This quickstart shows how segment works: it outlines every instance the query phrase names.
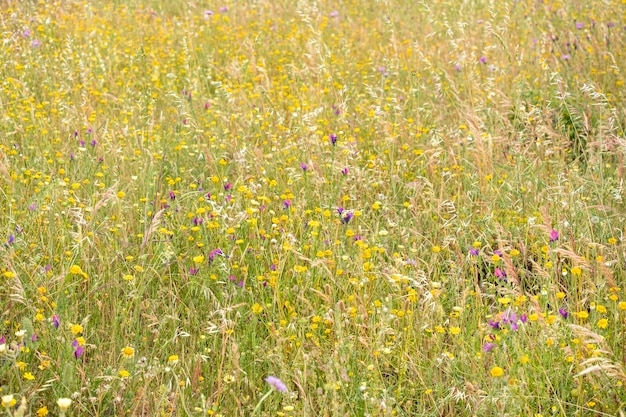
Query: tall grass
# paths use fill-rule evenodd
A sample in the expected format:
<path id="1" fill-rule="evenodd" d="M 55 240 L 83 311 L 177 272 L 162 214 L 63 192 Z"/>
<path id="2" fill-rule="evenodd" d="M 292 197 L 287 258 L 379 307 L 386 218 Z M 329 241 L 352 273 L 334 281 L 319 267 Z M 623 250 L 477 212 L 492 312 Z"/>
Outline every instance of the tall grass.
<path id="1" fill-rule="evenodd" d="M 626 10 L 623 1 L 558 2 L 521 0 L 513 2 L 289 1 L 22 1 L 0 1 L 0 109 L 0 392 L 5 415 L 147 416 L 198 415 L 229 416 L 466 416 L 573 416 L 625 415 L 626 311 L 624 256 L 624 61 Z"/>

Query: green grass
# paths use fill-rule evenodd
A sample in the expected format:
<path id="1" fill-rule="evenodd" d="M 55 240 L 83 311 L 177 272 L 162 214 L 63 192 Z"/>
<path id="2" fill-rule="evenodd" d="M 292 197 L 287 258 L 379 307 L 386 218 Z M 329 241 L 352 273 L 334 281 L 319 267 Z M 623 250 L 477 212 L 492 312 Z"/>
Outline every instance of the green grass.
<path id="1" fill-rule="evenodd" d="M 68 416 L 612 416 L 626 413 L 626 297 L 624 260 L 625 49 L 626 6 L 623 1 L 564 2 L 524 0 L 514 2 L 308 1 L 257 1 L 213 3 L 202 1 L 5 1 L 0 1 L 0 363 L 1 413 L 12 416 L 64 415 L 56 401 L 69 397 Z M 285 381 L 285 393 L 265 381 L 270 375 Z"/>

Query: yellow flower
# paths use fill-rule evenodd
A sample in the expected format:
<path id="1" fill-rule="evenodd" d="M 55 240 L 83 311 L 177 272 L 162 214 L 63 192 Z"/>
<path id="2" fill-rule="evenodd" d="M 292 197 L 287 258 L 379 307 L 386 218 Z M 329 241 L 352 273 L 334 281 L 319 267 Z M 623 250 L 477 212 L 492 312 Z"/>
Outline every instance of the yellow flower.
<path id="1" fill-rule="evenodd" d="M 44 406 L 40 408 L 36 411 L 37 416 L 40 417 L 44 417 L 48 415 L 49 413 L 49 412 L 46 406 Z"/>
<path id="2" fill-rule="evenodd" d="M 500 367 L 496 366 L 491 369 L 490 373 L 492 377 L 499 377 L 503 375 L 504 375 L 504 370 Z"/>
<path id="3" fill-rule="evenodd" d="M 124 358 L 131 358 L 134 356 L 135 352 L 134 348 L 130 346 L 126 346 L 126 347 L 122 349 L 122 354 Z"/>
<path id="4" fill-rule="evenodd" d="M 612 237 L 608 239 L 608 243 L 611 245 L 615 245 L 617 243 L 617 239 L 613 237 Z"/>
<path id="5" fill-rule="evenodd" d="M 117 193 L 117 197 L 120 199 L 124 198 L 126 194 L 124 193 L 126 192 L 120 191 L 118 192 Z"/>
<path id="6" fill-rule="evenodd" d="M 204 262 L 205 258 L 203 255 L 201 255 L 193 257 L 193 262 L 197 264 L 202 264 Z"/>
<path id="7" fill-rule="evenodd" d="M 582 269 L 579 267 L 574 267 L 570 269 L 573 276 L 581 276 L 582 274 Z"/>
<path id="8" fill-rule="evenodd" d="M 82 333 L 84 329 L 83 329 L 82 325 L 78 324 L 75 324 L 71 326 L 71 332 L 75 335 L 80 334 Z"/>
<path id="9" fill-rule="evenodd" d="M 70 274 L 75 275 L 81 275 L 85 278 L 88 278 L 88 275 L 84 272 L 80 266 L 76 265 L 72 265 L 69 270 Z"/>
<path id="10" fill-rule="evenodd" d="M 23 375 L 24 379 L 29 380 L 33 380 L 35 379 L 34 375 L 30 372 L 27 372 Z"/>
<path id="11" fill-rule="evenodd" d="M 439 246 L 433 246 L 432 248 L 432 252 L 434 253 L 438 253 L 441 252 L 441 247 Z"/>
<path id="12" fill-rule="evenodd" d="M 583 320 L 588 318 L 589 317 L 589 313 L 586 311 L 585 310 L 575 313 L 579 319 Z"/>
<path id="13" fill-rule="evenodd" d="M 86 341 L 85 341 L 84 337 L 80 336 L 75 338 L 76 342 L 79 346 L 84 346 Z"/>
<path id="14" fill-rule="evenodd" d="M 450 327 L 449 329 L 449 333 L 452 335 L 457 335 L 461 333 L 461 329 L 458 327 Z"/>
<path id="15" fill-rule="evenodd" d="M 130 374 L 127 370 L 123 370 L 123 369 L 119 371 L 119 376 L 122 378 L 127 378 L 131 375 Z"/>
<path id="16" fill-rule="evenodd" d="M 252 312 L 255 314 L 259 314 L 263 311 L 263 307 L 260 304 L 256 303 L 252 306 Z"/>
<path id="17" fill-rule="evenodd" d="M 172 364 L 174 364 L 178 363 L 179 359 L 178 355 L 170 355 L 168 358 L 168 362 Z"/>
<path id="18" fill-rule="evenodd" d="M 608 319 L 604 318 L 602 319 L 601 319 L 597 322 L 597 326 L 602 329 L 606 329 L 608 326 Z"/>
<path id="19" fill-rule="evenodd" d="M 621 310 L 626 310 L 626 302 L 624 301 L 618 303 L 618 308 Z"/>

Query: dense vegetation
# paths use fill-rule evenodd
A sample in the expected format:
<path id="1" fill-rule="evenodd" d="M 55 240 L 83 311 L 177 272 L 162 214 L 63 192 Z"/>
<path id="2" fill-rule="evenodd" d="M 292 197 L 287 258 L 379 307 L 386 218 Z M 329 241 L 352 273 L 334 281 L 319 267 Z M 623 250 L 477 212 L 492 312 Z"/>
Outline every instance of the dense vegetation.
<path id="1" fill-rule="evenodd" d="M 394 0 L 226 1 L 0 1 L 0 392 L 4 414 L 14 416 L 74 415 L 79 416 L 584 416 L 625 415 L 626 343 L 624 156 L 626 1 L 559 2 L 550 0 L 421 2 Z"/>

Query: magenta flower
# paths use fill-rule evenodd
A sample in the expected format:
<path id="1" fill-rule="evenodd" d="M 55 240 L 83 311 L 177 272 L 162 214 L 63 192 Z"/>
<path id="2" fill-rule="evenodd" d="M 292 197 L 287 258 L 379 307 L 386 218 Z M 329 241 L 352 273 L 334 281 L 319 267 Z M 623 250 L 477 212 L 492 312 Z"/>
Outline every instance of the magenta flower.
<path id="1" fill-rule="evenodd" d="M 559 308 L 559 314 L 565 319 L 567 319 L 569 315 L 569 312 L 563 308 Z"/>
<path id="2" fill-rule="evenodd" d="M 268 376 L 265 380 L 270 386 L 280 392 L 287 392 L 287 388 L 283 381 L 282 381 L 278 378 L 274 376 Z"/>
<path id="3" fill-rule="evenodd" d="M 480 63 L 485 64 L 487 63 L 487 58 L 484 56 L 483 55 L 480 59 Z"/>
<path id="4" fill-rule="evenodd" d="M 330 134 L 329 137 L 330 141 L 332 145 L 336 145 L 337 140 L 337 138 L 338 140 L 337 135 L 333 134 Z"/>
<path id="5" fill-rule="evenodd" d="M 477 256 L 479 253 L 479 249 L 475 248 L 470 248 L 469 253 L 472 256 Z"/>
<path id="6" fill-rule="evenodd" d="M 496 344 L 492 343 L 485 343 L 483 346 L 483 351 L 487 353 L 488 352 L 489 352 L 494 348 L 496 347 Z"/>
<path id="7" fill-rule="evenodd" d="M 60 325 L 59 315 L 54 315 L 52 319 L 53 325 L 58 329 Z"/>
<path id="8" fill-rule="evenodd" d="M 559 235 L 558 231 L 557 231 L 553 229 L 550 233 L 549 242 L 554 242 L 558 240 L 559 239 Z"/>
<path id="9" fill-rule="evenodd" d="M 505 280 L 506 278 L 506 271 L 497 267 L 496 266 L 494 273 L 497 278 Z"/>

